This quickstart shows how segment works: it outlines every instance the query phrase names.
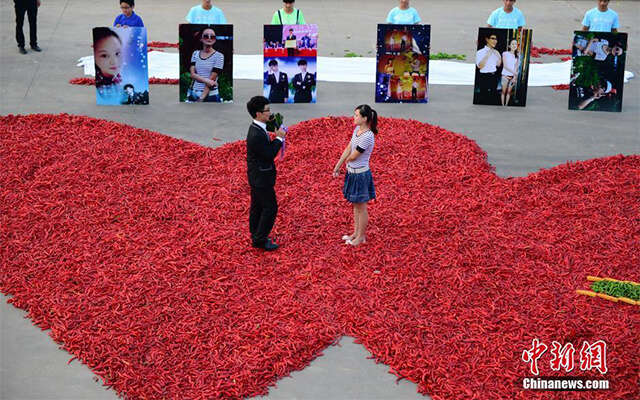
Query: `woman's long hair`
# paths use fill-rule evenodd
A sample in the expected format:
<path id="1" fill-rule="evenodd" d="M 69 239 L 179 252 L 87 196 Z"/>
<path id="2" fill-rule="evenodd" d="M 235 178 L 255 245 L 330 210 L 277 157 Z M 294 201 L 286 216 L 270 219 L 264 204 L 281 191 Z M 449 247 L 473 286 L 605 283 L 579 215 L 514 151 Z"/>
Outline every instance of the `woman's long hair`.
<path id="1" fill-rule="evenodd" d="M 356 107 L 355 110 L 358 110 L 361 116 L 365 118 L 370 125 L 370 129 L 374 134 L 378 134 L 377 123 L 377 112 L 368 105 L 364 104 Z"/>
<path id="2" fill-rule="evenodd" d="M 517 39 L 512 39 L 509 43 L 507 50 L 508 51 L 510 51 L 510 48 L 511 42 L 516 41 L 516 45 L 517 44 L 515 51 L 514 49 L 514 55 L 517 59 L 519 56 L 519 50 L 518 52 L 519 43 Z"/>

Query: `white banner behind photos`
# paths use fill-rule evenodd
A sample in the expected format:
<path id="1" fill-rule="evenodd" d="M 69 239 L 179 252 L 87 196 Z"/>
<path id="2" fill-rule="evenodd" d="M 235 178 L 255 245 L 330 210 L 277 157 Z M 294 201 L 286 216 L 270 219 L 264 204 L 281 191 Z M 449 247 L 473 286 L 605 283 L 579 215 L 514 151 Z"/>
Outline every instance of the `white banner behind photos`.
<path id="1" fill-rule="evenodd" d="M 329 57 L 317 57 L 317 77 L 318 81 L 364 83 L 375 83 L 376 59 L 372 57 L 355 57 L 351 58 Z M 429 65 L 429 84 L 462 85 L 474 85 L 475 64 L 440 60 L 430 60 Z M 528 86 L 549 86 L 569 83 L 571 61 L 557 63 L 531 64 L 530 69 Z M 148 54 L 150 77 L 166 79 L 178 79 L 179 63 L 178 53 L 153 51 Z M 263 55 L 259 55 L 234 55 L 233 62 L 234 68 L 233 79 L 263 80 Z M 84 68 L 84 75 L 95 76 L 93 56 L 86 56 L 78 60 L 77 66 Z M 634 77 L 633 72 L 625 71 L 625 82 Z"/>

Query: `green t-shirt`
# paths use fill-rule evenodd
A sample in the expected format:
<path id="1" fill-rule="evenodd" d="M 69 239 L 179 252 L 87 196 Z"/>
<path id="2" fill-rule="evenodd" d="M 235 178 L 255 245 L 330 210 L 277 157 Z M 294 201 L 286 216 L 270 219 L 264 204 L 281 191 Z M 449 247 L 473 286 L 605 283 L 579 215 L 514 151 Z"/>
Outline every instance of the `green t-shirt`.
<path id="1" fill-rule="evenodd" d="M 282 8 L 274 13 L 271 23 L 273 25 L 281 25 L 279 24 L 288 25 L 302 25 L 306 24 L 303 14 L 300 10 L 294 8 L 292 14 L 287 14 Z"/>

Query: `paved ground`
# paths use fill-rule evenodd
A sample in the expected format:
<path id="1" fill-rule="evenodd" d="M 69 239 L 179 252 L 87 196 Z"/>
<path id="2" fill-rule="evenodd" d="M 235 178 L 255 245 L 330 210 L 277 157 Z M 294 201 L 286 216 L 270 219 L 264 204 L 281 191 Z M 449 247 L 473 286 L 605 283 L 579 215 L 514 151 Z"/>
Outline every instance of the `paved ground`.
<path id="1" fill-rule="evenodd" d="M 235 103 L 228 105 L 178 104 L 176 86 L 151 86 L 151 106 L 96 107 L 94 88 L 69 85 L 68 80 L 83 74 L 74 61 L 90 53 L 90 27 L 110 24 L 118 10 L 116 1 L 89 3 L 77 0 L 44 0 L 39 14 L 39 38 L 43 53 L 19 55 L 15 46 L 12 1 L 0 0 L 0 114 L 54 113 L 65 112 L 115 120 L 209 146 L 219 145 L 214 137 L 227 142 L 244 138 L 249 120 L 243 105 L 248 98 L 262 91 L 259 81 L 235 81 Z M 618 154 L 640 154 L 640 82 L 637 78 L 626 85 L 622 114 L 567 111 L 567 92 L 543 88 L 530 88 L 525 109 L 472 106 L 472 88 L 463 86 L 431 86 L 430 103 L 426 105 L 375 105 L 381 115 L 415 119 L 444 127 L 472 138 L 485 150 L 500 176 L 522 176 L 572 160 L 581 160 Z M 115 399 L 114 392 L 105 390 L 94 382 L 92 373 L 77 361 L 67 366 L 69 354 L 58 349 L 48 336 L 23 318 L 24 313 L 6 304 L 4 297 L 0 303 L 0 399 Z M 308 368 L 280 381 L 277 389 L 272 389 L 267 399 L 418 399 L 414 384 L 403 381 L 396 385 L 394 376 L 386 373 L 387 368 L 367 359 L 368 352 L 350 338 L 343 338 L 341 347 L 331 347 Z M 317 23 L 320 31 L 320 56 L 343 56 L 347 50 L 366 56 L 374 56 L 375 23 L 381 22 L 395 2 L 375 0 L 349 2 L 333 0 L 311 1 L 300 0 L 296 4 L 303 9 L 307 21 Z M 432 24 L 432 50 L 473 55 L 477 28 L 483 25 L 489 12 L 502 4 L 497 0 L 429 2 L 413 0 L 412 5 L 418 9 L 424 22 Z M 569 45 L 572 30 L 578 28 L 584 11 L 595 6 L 596 1 L 522 0 L 517 3 L 527 18 L 527 26 L 534 28 L 534 45 L 566 49 Z M 373 102 L 373 84 L 345 84 L 320 82 L 318 104 L 274 106 L 275 110 L 283 112 L 290 123 L 328 115 L 348 115 L 356 104 Z M 235 26 L 235 50 L 237 54 L 258 54 L 261 50 L 261 21 L 268 21 L 279 2 L 221 0 L 216 2 Z M 149 40 L 177 42 L 177 27 L 189 7 L 198 1 L 140 0 L 136 9 L 149 29 Z M 623 32 L 630 33 L 627 68 L 637 75 L 640 70 L 639 43 L 640 3 L 618 0 L 610 5 L 620 14 Z"/>

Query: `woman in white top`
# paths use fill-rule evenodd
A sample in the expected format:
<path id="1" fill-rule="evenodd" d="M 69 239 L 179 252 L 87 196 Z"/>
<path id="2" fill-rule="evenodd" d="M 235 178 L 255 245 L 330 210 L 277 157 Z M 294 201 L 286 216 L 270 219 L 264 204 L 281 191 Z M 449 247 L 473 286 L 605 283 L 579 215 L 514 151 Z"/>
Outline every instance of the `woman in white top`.
<path id="1" fill-rule="evenodd" d="M 189 100 L 200 102 L 220 102 L 217 79 L 224 67 L 224 55 L 213 48 L 216 41 L 216 36 L 215 31 L 211 28 L 204 28 L 200 34 L 200 40 L 202 43 L 202 50 L 197 50 L 193 52 L 191 60 L 190 71 L 190 75 L 192 79 L 192 87 L 189 91 Z"/>
<path id="2" fill-rule="evenodd" d="M 377 132 L 377 112 L 365 104 L 357 107 L 354 111 L 354 124 L 356 125 L 349 144 L 345 148 L 339 160 L 333 170 L 333 176 L 338 178 L 340 169 L 343 163 L 347 162 L 347 171 L 344 182 L 343 193 L 345 199 L 353 204 L 354 216 L 354 232 L 350 235 L 345 235 L 341 238 L 349 245 L 356 246 L 366 242 L 365 234 L 368 221 L 367 202 L 376 197 L 373 179 L 369 166 L 369 160 L 375 144 L 374 136 Z"/>
<path id="3" fill-rule="evenodd" d="M 501 98 L 503 107 L 504 106 L 508 105 L 513 89 L 517 80 L 519 60 L 518 49 L 518 42 L 516 39 L 512 39 L 509 44 L 508 50 L 502 53 L 502 61 L 503 66 L 502 73 L 502 93 Z"/>

